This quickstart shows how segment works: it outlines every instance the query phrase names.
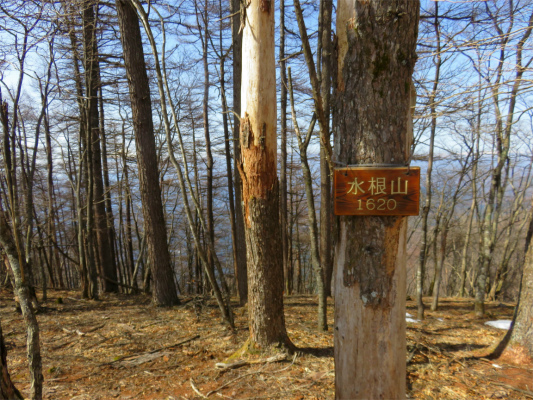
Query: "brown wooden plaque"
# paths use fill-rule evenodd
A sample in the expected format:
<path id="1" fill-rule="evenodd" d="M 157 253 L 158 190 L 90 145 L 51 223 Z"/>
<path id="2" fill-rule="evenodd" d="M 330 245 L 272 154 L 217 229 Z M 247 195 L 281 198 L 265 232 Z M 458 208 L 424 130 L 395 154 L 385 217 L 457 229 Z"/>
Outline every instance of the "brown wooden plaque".
<path id="1" fill-rule="evenodd" d="M 419 214 L 420 174 L 420 167 L 348 167 L 336 169 L 334 176 L 334 211 L 336 215 L 390 216 L 395 215 L 411 216 Z"/>

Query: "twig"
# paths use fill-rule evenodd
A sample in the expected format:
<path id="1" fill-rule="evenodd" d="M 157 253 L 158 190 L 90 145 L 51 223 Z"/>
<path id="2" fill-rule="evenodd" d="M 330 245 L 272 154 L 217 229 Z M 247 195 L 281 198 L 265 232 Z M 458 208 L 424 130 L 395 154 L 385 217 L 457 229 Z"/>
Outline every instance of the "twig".
<path id="1" fill-rule="evenodd" d="M 265 364 L 282 361 L 286 360 L 286 354 L 281 353 L 267 358 L 256 360 L 241 360 L 231 363 L 215 363 L 215 367 L 222 370 L 222 371 L 230 369 L 234 369 L 238 368 L 242 366 L 256 364 Z"/>
<path id="2" fill-rule="evenodd" d="M 489 380 L 494 383 L 498 386 L 504 387 L 511 390 L 519 392 L 526 396 L 526 397 L 533 398 L 533 392 L 526 390 L 521 389 L 513 386 L 491 379 Z"/>
<path id="3" fill-rule="evenodd" d="M 418 349 L 418 344 L 415 344 L 413 348 L 409 354 L 407 360 L 406 364 L 410 364 L 412 360 L 413 359 L 415 354 Z"/>
<path id="4" fill-rule="evenodd" d="M 197 394 L 203 398 L 207 398 L 207 396 L 203 395 L 196 387 L 192 378 L 191 376 L 190 381 L 190 383 L 192 388 Z"/>
<path id="5" fill-rule="evenodd" d="M 201 335 L 196 335 L 192 337 L 171 345 L 166 346 L 153 350 L 137 354 L 129 355 L 120 357 L 110 362 L 107 362 L 100 365 L 110 365 L 114 363 L 122 361 L 129 358 L 135 357 L 139 357 L 143 355 L 156 353 L 161 351 L 167 349 L 179 346 L 199 338 L 200 336 Z"/>
<path id="6" fill-rule="evenodd" d="M 206 398 L 215 393 L 230 385 L 230 384 L 247 376 L 248 376 L 259 373 L 264 373 L 264 371 L 263 370 L 259 370 L 242 375 L 234 379 L 227 382 L 221 386 L 207 393 Z M 297 353 L 295 353 L 292 361 L 290 365 L 284 368 L 274 371 L 270 372 L 270 374 L 276 374 L 284 371 L 291 367 L 294 363 L 297 357 Z M 266 363 L 273 359 L 277 358 L 277 356 L 274 356 L 267 359 L 266 358 Z M 271 362 L 276 362 L 274 361 L 270 361 Z M 278 361 L 280 361 L 279 358 Z"/>
<path id="7" fill-rule="evenodd" d="M 215 367 L 222 370 L 223 371 L 231 369 L 235 369 L 240 367 L 242 366 L 249 365 L 249 362 L 245 360 L 240 360 L 232 363 L 217 363 L 216 362 Z"/>

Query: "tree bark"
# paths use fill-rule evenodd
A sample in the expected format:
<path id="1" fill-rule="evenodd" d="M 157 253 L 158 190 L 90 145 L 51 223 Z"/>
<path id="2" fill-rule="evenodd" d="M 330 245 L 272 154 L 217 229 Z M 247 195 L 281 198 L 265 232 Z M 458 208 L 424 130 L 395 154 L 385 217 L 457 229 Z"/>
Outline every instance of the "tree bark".
<path id="1" fill-rule="evenodd" d="M 283 308 L 283 264 L 280 239 L 279 206 L 279 184 L 277 174 L 277 137 L 275 53 L 274 40 L 274 2 L 270 0 L 253 0 L 247 8 L 243 36 L 243 62 L 242 76 L 240 140 L 242 155 L 239 169 L 242 179 L 248 270 L 250 339 L 263 349 L 278 344 L 288 347 L 292 347 L 286 331 Z"/>
<path id="2" fill-rule="evenodd" d="M 285 294 L 292 294 L 293 288 L 290 269 L 291 265 L 288 256 L 288 240 L 287 199 L 287 103 L 287 70 L 285 56 L 285 0 L 280 0 L 280 36 L 279 53 L 280 75 L 281 84 L 280 91 L 280 128 L 281 132 L 280 145 L 281 160 L 280 161 L 280 213 L 281 235 Z"/>
<path id="3" fill-rule="evenodd" d="M 214 161 L 211 146 L 211 140 L 209 128 L 209 90 L 210 84 L 209 75 L 208 52 L 208 42 L 210 33 L 208 27 L 208 0 L 204 2 L 203 21 L 204 25 L 203 30 L 199 29 L 199 34 L 202 44 L 202 57 L 204 77 L 204 87 L 202 107 L 202 112 L 204 131 L 206 159 L 206 203 L 207 235 L 213 244 L 215 239 L 214 224 L 213 203 L 213 175 Z M 214 256 L 208 248 L 208 259 L 209 267 L 214 273 Z M 200 17 L 201 11 L 197 9 L 197 21 L 200 28 Z M 224 280 L 223 275 L 219 279 Z"/>
<path id="4" fill-rule="evenodd" d="M 112 283 L 117 281 L 116 266 L 112 246 L 109 239 L 109 234 L 105 204 L 104 187 L 102 172 L 102 163 L 100 142 L 101 138 L 98 104 L 99 70 L 99 64 L 97 56 L 96 21 L 94 9 L 95 5 L 94 0 L 86 0 L 83 4 L 83 19 L 86 91 L 87 95 L 86 108 L 87 116 L 86 120 L 89 140 L 87 145 L 91 147 L 91 159 L 89 159 L 89 167 L 92 173 L 94 212 L 94 225 L 96 232 L 96 239 L 99 271 L 102 278 L 102 288 L 104 292 L 118 292 L 118 285 Z"/>
<path id="5" fill-rule="evenodd" d="M 7 359 L 7 350 L 4 341 L 1 326 L 0 327 L 0 399 L 18 399 L 22 400 L 24 398 L 22 395 L 14 385 L 9 374 L 8 370 Z"/>
<path id="6" fill-rule="evenodd" d="M 335 381 L 336 399 L 405 399 L 406 354 L 405 327 L 406 265 L 406 237 L 407 221 L 405 217 L 364 217 L 340 216 L 339 239 L 335 251 L 336 274 L 335 279 Z M 392 2 L 370 1 L 349 1 L 341 0 L 337 10 L 338 64 L 336 111 L 334 118 L 336 160 L 346 165 L 376 163 L 405 165 L 409 158 L 412 137 L 411 124 L 411 77 L 416 59 L 416 45 L 419 9 L 419 1 L 409 0 Z"/>
<path id="7" fill-rule="evenodd" d="M 289 67 L 289 88 L 291 109 L 293 124 L 297 139 L 299 149 L 308 209 L 308 215 L 311 249 L 311 262 L 316 281 L 318 296 L 317 329 L 320 331 L 327 331 L 327 298 L 325 284 L 324 280 L 325 272 L 321 263 L 319 251 L 318 225 L 316 215 L 311 172 L 307 156 L 307 149 L 309 144 L 316 120 L 316 115 L 314 114 L 305 138 L 302 137 L 296 117 L 291 72 Z"/>
<path id="8" fill-rule="evenodd" d="M 321 145 L 320 154 L 320 174 L 321 178 L 320 207 L 320 248 L 321 264 L 324 271 L 325 288 L 327 297 L 332 295 L 331 287 L 333 271 L 333 257 L 332 253 L 333 239 L 333 213 L 330 169 L 327 160 L 326 149 Z M 329 144 L 331 140 L 330 125 L 330 110 L 332 66 L 332 49 L 333 45 L 331 35 L 332 14 L 333 0 L 321 0 L 321 28 L 322 37 L 318 40 L 321 40 L 321 55 L 320 59 L 321 71 L 321 89 L 322 101 L 326 125 L 324 129 L 325 139 Z"/>
<path id="9" fill-rule="evenodd" d="M 117 0 L 116 3 L 129 88 L 139 170 L 140 189 L 145 223 L 145 235 L 147 239 L 148 261 L 152 270 L 153 288 L 153 302 L 160 306 L 172 306 L 180 303 L 177 295 L 167 241 L 167 235 L 162 203 L 156 152 L 149 84 L 144 57 L 138 17 L 132 5 L 127 0 Z"/>
<path id="10" fill-rule="evenodd" d="M 233 107 L 234 111 L 233 128 L 233 152 L 234 162 L 235 218 L 236 240 L 236 255 L 237 281 L 240 305 L 244 305 L 247 301 L 248 295 L 247 268 L 245 231 L 242 204 L 242 193 L 240 175 L 237 168 L 241 158 L 240 143 L 240 122 L 239 118 L 241 106 L 242 47 L 242 32 L 240 31 L 241 21 L 241 15 L 236 12 L 241 9 L 241 4 L 240 0 L 231 0 L 231 13 L 234 14 L 232 18 L 233 66 Z"/>
<path id="11" fill-rule="evenodd" d="M 30 373 L 31 389 L 30 387 L 31 399 L 36 400 L 42 399 L 43 380 L 39 327 L 31 301 L 30 287 L 26 281 L 21 263 L 23 261 L 19 255 L 15 244 L 13 238 L 11 230 L 7 222 L 4 212 L 0 210 L 0 243 L 7 257 L 14 279 L 16 293 L 19 299 L 21 309 L 27 331 L 27 354 Z"/>
<path id="12" fill-rule="evenodd" d="M 516 315 L 513 323 L 512 332 L 510 340 L 510 345 L 516 347 L 519 353 L 524 354 L 529 360 L 529 362 L 533 361 L 533 249 L 531 235 L 529 235 L 529 245 L 527 250 L 521 282 L 519 298 L 517 306 Z M 533 219 L 530 225 L 530 231 L 533 226 Z"/>

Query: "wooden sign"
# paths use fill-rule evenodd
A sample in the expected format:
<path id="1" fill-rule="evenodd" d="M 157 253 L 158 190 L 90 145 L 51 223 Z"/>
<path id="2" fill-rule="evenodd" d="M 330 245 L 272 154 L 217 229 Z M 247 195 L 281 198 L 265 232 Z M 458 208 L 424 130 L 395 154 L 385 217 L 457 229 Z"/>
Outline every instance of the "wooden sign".
<path id="1" fill-rule="evenodd" d="M 395 215 L 419 215 L 420 171 L 420 167 L 348 167 L 336 169 L 334 175 L 334 211 L 336 215 L 390 216 Z"/>

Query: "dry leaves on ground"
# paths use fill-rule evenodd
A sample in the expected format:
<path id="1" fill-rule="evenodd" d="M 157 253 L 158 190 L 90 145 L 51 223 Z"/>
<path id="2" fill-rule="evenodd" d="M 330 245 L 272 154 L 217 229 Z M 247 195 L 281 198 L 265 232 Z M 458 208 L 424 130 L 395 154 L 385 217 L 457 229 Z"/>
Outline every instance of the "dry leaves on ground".
<path id="1" fill-rule="evenodd" d="M 237 333 L 231 334 L 220 322 L 217 307 L 213 302 L 189 302 L 182 306 L 166 309 L 152 307 L 147 296 L 105 295 L 101 301 L 82 301 L 76 292 L 52 291 L 38 318 L 40 324 L 46 399 L 195 399 L 210 398 L 241 399 L 334 399 L 333 333 L 318 333 L 315 328 L 316 298 L 312 296 L 290 296 L 285 301 L 287 329 L 292 340 L 302 350 L 293 357 L 270 359 L 258 354 L 244 360 L 231 360 L 235 365 L 223 364 L 245 341 L 248 335 L 246 309 L 235 306 Z M 490 361 L 471 357 L 478 351 L 496 342 L 505 332 L 484 325 L 485 320 L 475 320 L 470 300 L 442 299 L 440 311 L 428 312 L 425 322 L 407 322 L 408 373 L 407 377 L 408 397 L 415 399 L 533 399 L 533 365 L 513 365 L 511 360 Z M 21 316 L 15 310 L 12 294 L 4 290 L 0 295 L 0 317 L 8 350 L 9 370 L 16 385 L 25 394 L 29 394 L 29 377 L 25 352 L 25 330 Z M 513 310 L 510 304 L 489 303 L 488 319 L 510 319 Z M 330 328 L 333 323 L 333 307 L 330 299 L 328 318 Z M 414 313 L 414 303 L 408 301 L 408 312 Z"/>

